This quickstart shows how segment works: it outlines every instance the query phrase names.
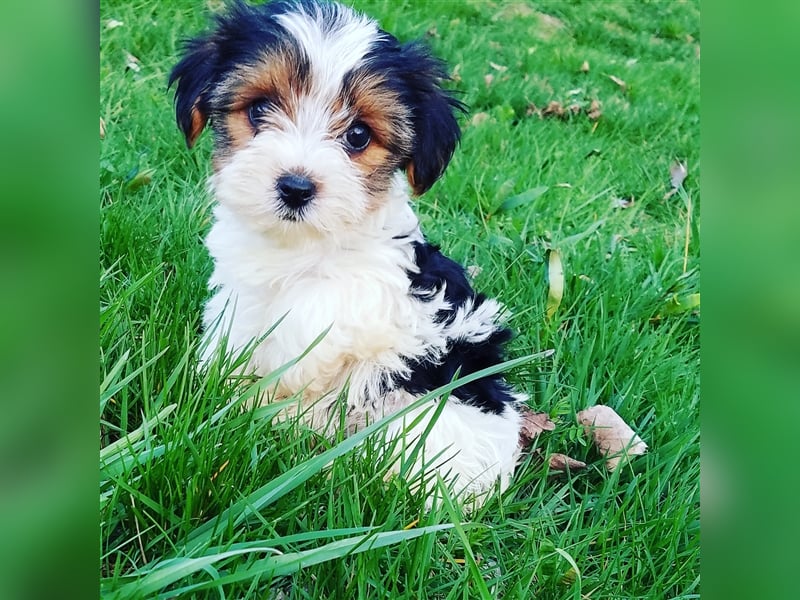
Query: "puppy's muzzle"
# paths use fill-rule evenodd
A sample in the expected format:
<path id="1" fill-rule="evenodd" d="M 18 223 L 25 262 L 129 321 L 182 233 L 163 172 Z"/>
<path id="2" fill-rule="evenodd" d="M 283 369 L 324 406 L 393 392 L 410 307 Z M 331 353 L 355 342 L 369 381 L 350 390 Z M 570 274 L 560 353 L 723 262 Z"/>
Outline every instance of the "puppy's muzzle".
<path id="1" fill-rule="evenodd" d="M 313 198 L 316 193 L 316 187 L 313 181 L 308 177 L 304 175 L 291 173 L 280 176 L 276 181 L 275 187 L 280 201 L 287 207 L 293 210 L 299 210 L 306 206 Z"/>

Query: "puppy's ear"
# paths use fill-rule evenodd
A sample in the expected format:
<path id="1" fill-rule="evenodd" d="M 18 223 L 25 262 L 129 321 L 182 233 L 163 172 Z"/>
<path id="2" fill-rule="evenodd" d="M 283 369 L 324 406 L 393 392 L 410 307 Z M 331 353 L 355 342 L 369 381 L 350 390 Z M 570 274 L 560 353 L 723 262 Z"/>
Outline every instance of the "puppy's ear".
<path id="1" fill-rule="evenodd" d="M 418 43 L 405 44 L 401 49 L 405 63 L 409 69 L 406 73 L 406 82 L 415 138 L 411 158 L 405 169 L 409 182 L 416 195 L 423 195 L 442 176 L 451 159 L 461 134 L 455 115 L 456 111 L 466 112 L 466 106 L 441 86 L 442 82 L 449 78 L 444 63 L 432 56 L 426 47 Z"/>
<path id="2" fill-rule="evenodd" d="M 168 88 L 177 81 L 175 96 L 175 108 L 177 123 L 185 136 L 187 147 L 191 148 L 207 123 L 210 110 L 208 99 L 208 92 L 215 79 L 218 51 L 216 43 L 211 38 L 197 38 L 185 42 L 183 57 L 173 69 L 169 77 Z"/>

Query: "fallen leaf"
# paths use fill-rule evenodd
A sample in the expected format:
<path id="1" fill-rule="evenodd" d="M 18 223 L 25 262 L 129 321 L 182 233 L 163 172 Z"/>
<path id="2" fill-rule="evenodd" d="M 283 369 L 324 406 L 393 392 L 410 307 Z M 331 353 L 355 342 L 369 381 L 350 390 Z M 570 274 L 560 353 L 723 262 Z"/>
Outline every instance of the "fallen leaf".
<path id="1" fill-rule="evenodd" d="M 672 163 L 670 170 L 670 180 L 672 188 L 677 188 L 682 185 L 688 173 L 686 165 L 678 160 Z"/>
<path id="2" fill-rule="evenodd" d="M 626 82 L 619 78 L 613 75 L 608 75 L 609 79 L 610 79 L 616 84 L 620 87 L 623 92 L 623 93 L 627 91 L 627 86 Z"/>
<path id="3" fill-rule="evenodd" d="M 587 115 L 590 120 L 597 120 L 602 115 L 601 106 L 600 102 L 595 99 L 591 101 L 587 114 Z"/>
<path id="4" fill-rule="evenodd" d="M 664 201 L 668 199 L 678 192 L 682 185 L 688 173 L 686 165 L 678 161 L 674 161 L 670 167 L 670 180 L 671 188 L 663 197 Z"/>
<path id="5" fill-rule="evenodd" d="M 492 74 L 486 74 L 484 77 L 484 81 L 487 87 L 489 87 L 492 83 L 494 79 L 494 75 Z"/>
<path id="6" fill-rule="evenodd" d="M 591 434 L 599 451 L 607 457 L 606 468 L 610 471 L 614 471 L 622 461 L 627 461 L 632 455 L 640 455 L 646 452 L 647 446 L 639 437 L 612 408 L 602 405 L 596 405 L 576 414 L 578 421 L 582 424 L 587 435 Z"/>
<path id="7" fill-rule="evenodd" d="M 139 72 L 141 68 L 140 62 L 138 58 L 129 52 L 125 51 L 125 56 L 126 68 L 134 71 L 135 72 Z"/>
<path id="8" fill-rule="evenodd" d="M 507 66 L 500 65 L 496 63 L 489 61 L 489 65 L 496 70 L 502 72 L 504 72 L 508 70 Z"/>
<path id="9" fill-rule="evenodd" d="M 547 116 L 552 115 L 560 117 L 564 115 L 564 109 L 561 103 L 557 101 L 552 101 L 548 103 L 546 108 L 542 110 L 542 115 Z"/>
<path id="10" fill-rule="evenodd" d="M 630 208 L 634 203 L 634 198 L 632 195 L 631 197 L 617 198 L 614 203 L 618 208 Z"/>
<path id="11" fill-rule="evenodd" d="M 547 273 L 549 285 L 548 295 L 546 307 L 546 315 L 548 320 L 551 320 L 562 301 L 564 289 L 564 276 L 563 267 L 560 254 L 558 250 L 552 249 L 549 254 L 548 263 L 548 269 Z"/>
<path id="12" fill-rule="evenodd" d="M 580 71 L 584 73 L 588 73 L 590 69 L 589 63 L 586 60 L 581 64 Z"/>
<path id="13" fill-rule="evenodd" d="M 526 116 L 531 116 L 535 114 L 539 116 L 540 117 L 542 116 L 541 111 L 535 104 L 531 103 L 527 106 L 526 111 Z"/>
<path id="14" fill-rule="evenodd" d="M 526 407 L 523 407 L 521 411 L 522 415 L 522 420 L 519 443 L 520 448 L 528 447 L 538 435 L 544 431 L 554 431 L 555 425 L 550 419 L 548 413 L 535 413 Z"/>
<path id="15" fill-rule="evenodd" d="M 580 470 L 586 468 L 586 463 L 570 457 L 566 455 L 558 453 L 552 453 L 549 458 L 549 468 L 554 471 L 563 472 L 574 470 Z"/>
<path id="16" fill-rule="evenodd" d="M 100 119 L 100 139 L 104 139 L 106 131 L 106 125 L 104 120 L 101 116 Z"/>
<path id="17" fill-rule="evenodd" d="M 124 25 L 124 22 L 119 21 L 115 19 L 109 19 L 106 23 L 106 28 L 110 30 L 120 27 Z"/>

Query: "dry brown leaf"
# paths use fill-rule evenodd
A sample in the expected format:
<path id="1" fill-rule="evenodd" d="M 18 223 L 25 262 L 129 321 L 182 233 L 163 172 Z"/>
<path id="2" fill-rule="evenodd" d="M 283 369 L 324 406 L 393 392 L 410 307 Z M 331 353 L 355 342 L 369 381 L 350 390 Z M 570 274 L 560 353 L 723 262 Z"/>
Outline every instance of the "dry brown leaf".
<path id="1" fill-rule="evenodd" d="M 688 173 L 686 165 L 679 161 L 672 162 L 670 169 L 670 179 L 672 187 L 676 188 L 680 187 L 683 183 Z"/>
<path id="2" fill-rule="evenodd" d="M 627 461 L 632 455 L 640 455 L 646 452 L 647 446 L 612 408 L 602 405 L 596 405 L 576 414 L 578 421 L 582 424 L 587 435 L 591 434 L 599 451 L 607 457 L 606 466 L 609 471 L 614 471 L 623 460 Z"/>
<path id="3" fill-rule="evenodd" d="M 549 470 L 563 472 L 574 470 L 578 470 L 586 468 L 586 463 L 570 457 L 566 455 L 558 453 L 552 453 L 549 458 Z"/>
<path id="4" fill-rule="evenodd" d="M 627 85 L 625 81 L 613 75 L 608 75 L 609 79 L 610 79 L 616 84 L 620 87 L 623 92 L 624 93 L 627 89 Z"/>
<path id="5" fill-rule="evenodd" d="M 634 203 L 634 196 L 624 197 L 615 199 L 615 205 L 619 208 L 630 208 Z"/>
<path id="6" fill-rule="evenodd" d="M 535 104 L 531 103 L 527 106 L 526 111 L 526 116 L 531 116 L 535 114 L 541 117 L 541 111 Z"/>
<path id="7" fill-rule="evenodd" d="M 508 70 L 508 67 L 503 65 L 498 64 L 491 61 L 490 60 L 489 64 L 492 68 L 500 72 L 504 72 Z"/>
<path id="8" fill-rule="evenodd" d="M 527 408 L 523 407 L 521 411 L 522 413 L 522 422 L 520 430 L 520 435 L 519 446 L 523 448 L 530 446 L 533 440 L 543 431 L 551 431 L 555 429 L 555 425 L 550 419 L 548 413 L 535 413 Z"/>
<path id="9" fill-rule="evenodd" d="M 591 101 L 587 114 L 587 115 L 590 120 L 595 120 L 599 119 L 602 114 L 600 102 L 595 99 Z"/>
<path id="10" fill-rule="evenodd" d="M 670 179 L 671 189 L 665 194 L 663 199 L 666 200 L 676 193 L 683 183 L 688 173 L 686 165 L 679 161 L 674 161 L 670 167 Z"/>
<path id="11" fill-rule="evenodd" d="M 590 69 L 589 63 L 586 60 L 581 64 L 580 71 L 584 73 L 588 73 Z"/>
<path id="12" fill-rule="evenodd" d="M 101 116 L 100 119 L 100 139 L 104 139 L 106 132 L 106 125 L 104 120 Z"/>
<path id="13" fill-rule="evenodd" d="M 564 116 L 564 110 L 563 106 L 560 102 L 556 101 L 552 101 L 548 103 L 546 108 L 541 111 L 541 114 L 545 116 L 553 115 L 559 117 Z"/>
<path id="14" fill-rule="evenodd" d="M 492 83 L 494 79 L 494 75 L 490 73 L 491 74 L 486 74 L 484 77 L 484 81 L 487 87 L 489 87 Z"/>
<path id="15" fill-rule="evenodd" d="M 140 60 L 129 52 L 128 51 L 124 51 L 125 56 L 126 68 L 134 71 L 135 72 L 139 72 L 141 69 Z"/>

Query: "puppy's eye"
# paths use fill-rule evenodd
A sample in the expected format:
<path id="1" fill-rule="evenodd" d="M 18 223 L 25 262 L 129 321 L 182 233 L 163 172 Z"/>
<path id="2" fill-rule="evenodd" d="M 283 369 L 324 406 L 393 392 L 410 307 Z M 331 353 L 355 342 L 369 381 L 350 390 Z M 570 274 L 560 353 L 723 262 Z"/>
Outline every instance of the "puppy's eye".
<path id="1" fill-rule="evenodd" d="M 356 122 L 346 131 L 343 137 L 345 147 L 348 151 L 355 152 L 363 151 L 369 144 L 371 140 L 371 132 L 368 126 L 362 122 Z"/>
<path id="2" fill-rule="evenodd" d="M 258 128 L 258 127 L 267 113 L 272 109 L 272 102 L 266 98 L 259 98 L 250 104 L 248 111 L 248 117 L 251 124 L 254 128 Z"/>

